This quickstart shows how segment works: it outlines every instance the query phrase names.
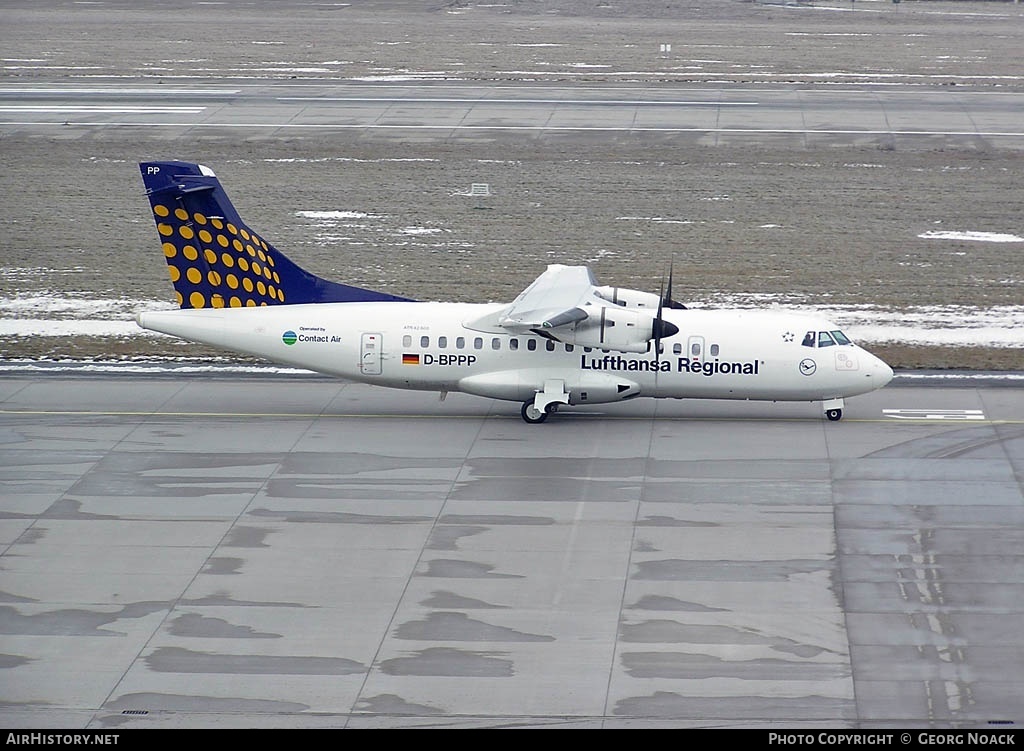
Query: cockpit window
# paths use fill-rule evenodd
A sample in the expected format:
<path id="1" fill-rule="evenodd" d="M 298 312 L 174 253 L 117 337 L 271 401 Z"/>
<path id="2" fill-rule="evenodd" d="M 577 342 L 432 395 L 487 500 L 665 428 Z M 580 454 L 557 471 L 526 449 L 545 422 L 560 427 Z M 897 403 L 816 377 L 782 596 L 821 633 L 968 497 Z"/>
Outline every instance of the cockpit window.
<path id="1" fill-rule="evenodd" d="M 833 331 L 808 331 L 805 335 L 802 341 L 802 346 L 811 347 L 825 347 L 837 345 L 851 345 L 852 341 L 841 331 L 835 330 Z"/>

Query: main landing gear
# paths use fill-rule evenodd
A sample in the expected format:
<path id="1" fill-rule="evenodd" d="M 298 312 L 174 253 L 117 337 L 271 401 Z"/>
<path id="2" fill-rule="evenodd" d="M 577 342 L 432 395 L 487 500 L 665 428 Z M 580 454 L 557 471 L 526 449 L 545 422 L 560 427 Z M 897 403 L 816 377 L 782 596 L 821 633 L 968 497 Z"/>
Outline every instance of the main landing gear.
<path id="1" fill-rule="evenodd" d="M 557 379 L 545 380 L 543 390 L 538 391 L 534 397 L 523 403 L 521 414 L 524 421 L 530 424 L 539 424 L 544 422 L 550 414 L 556 412 L 560 405 L 569 403 L 569 392 L 565 389 L 564 381 Z"/>
<path id="2" fill-rule="evenodd" d="M 547 419 L 548 415 L 557 411 L 557 404 L 549 404 L 544 410 L 540 409 L 535 406 L 534 400 L 529 400 L 524 403 L 521 410 L 521 414 L 524 421 L 530 424 L 538 424 L 542 423 Z"/>

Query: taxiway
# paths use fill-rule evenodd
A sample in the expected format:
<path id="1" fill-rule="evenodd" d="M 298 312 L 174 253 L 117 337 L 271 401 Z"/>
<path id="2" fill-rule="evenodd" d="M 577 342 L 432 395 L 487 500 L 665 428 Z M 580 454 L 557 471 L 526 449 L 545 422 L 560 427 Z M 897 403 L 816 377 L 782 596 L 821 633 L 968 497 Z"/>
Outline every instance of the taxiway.
<path id="1" fill-rule="evenodd" d="M 514 404 L 386 390 L 310 376 L 162 375 L 74 375 L 46 373 L 6 376 L 0 383 L 0 485 L 4 567 L 0 579 L 5 688 L 0 724 L 9 727 L 325 727 L 470 726 L 982 727 L 1019 721 L 1024 520 L 1024 392 L 991 382 L 900 380 L 880 392 L 850 400 L 842 423 L 824 421 L 817 405 L 648 400 L 561 412 L 542 426 L 524 425 Z"/>

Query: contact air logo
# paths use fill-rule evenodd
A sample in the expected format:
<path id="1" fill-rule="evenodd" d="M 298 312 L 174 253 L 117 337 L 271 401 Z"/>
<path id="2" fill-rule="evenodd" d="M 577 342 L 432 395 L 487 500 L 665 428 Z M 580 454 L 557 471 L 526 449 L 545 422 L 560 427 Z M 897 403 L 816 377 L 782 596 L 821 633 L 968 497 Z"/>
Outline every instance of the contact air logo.
<path id="1" fill-rule="evenodd" d="M 282 339 L 283 343 L 290 346 L 295 344 L 298 338 L 294 331 L 288 330 L 282 335 Z"/>

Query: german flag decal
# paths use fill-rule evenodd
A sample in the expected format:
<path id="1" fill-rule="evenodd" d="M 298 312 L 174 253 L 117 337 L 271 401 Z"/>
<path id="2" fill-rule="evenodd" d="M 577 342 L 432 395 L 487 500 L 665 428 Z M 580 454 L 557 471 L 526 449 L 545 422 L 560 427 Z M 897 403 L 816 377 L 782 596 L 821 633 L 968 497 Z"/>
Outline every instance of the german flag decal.
<path id="1" fill-rule="evenodd" d="M 417 354 L 403 354 L 402 359 L 402 365 L 420 365 L 420 356 Z"/>

